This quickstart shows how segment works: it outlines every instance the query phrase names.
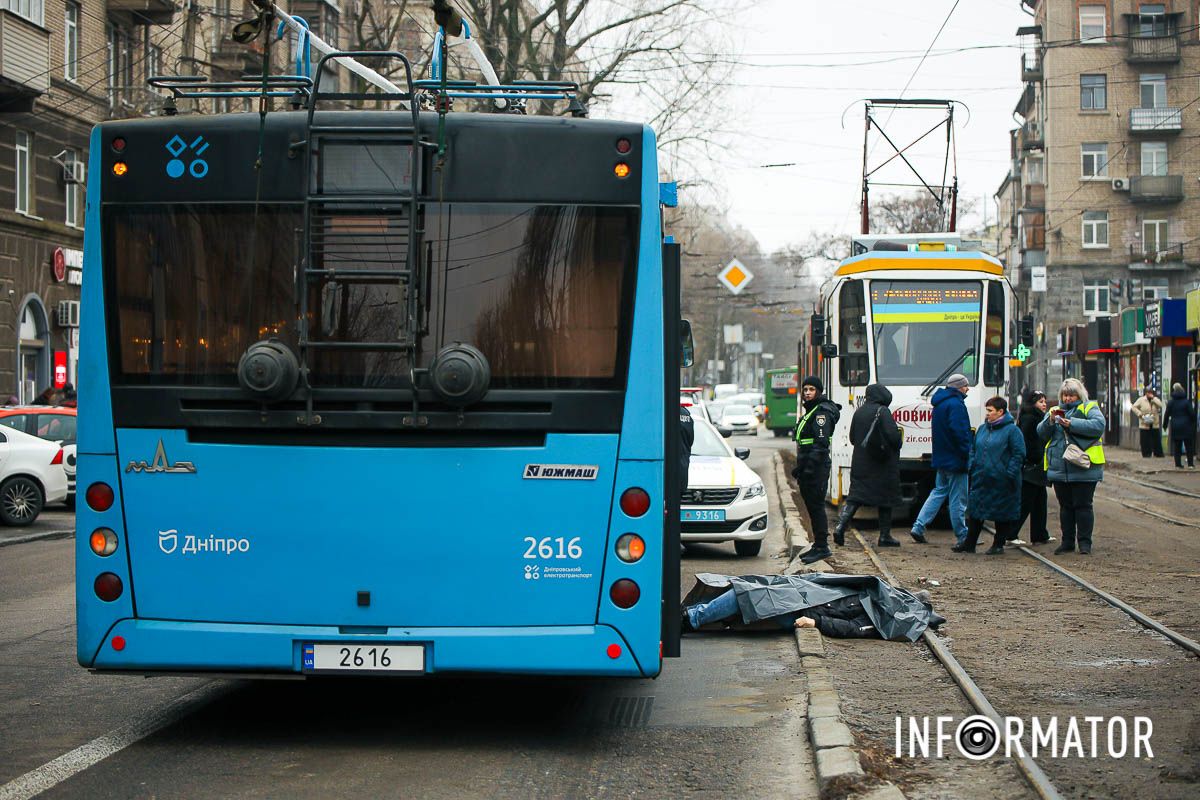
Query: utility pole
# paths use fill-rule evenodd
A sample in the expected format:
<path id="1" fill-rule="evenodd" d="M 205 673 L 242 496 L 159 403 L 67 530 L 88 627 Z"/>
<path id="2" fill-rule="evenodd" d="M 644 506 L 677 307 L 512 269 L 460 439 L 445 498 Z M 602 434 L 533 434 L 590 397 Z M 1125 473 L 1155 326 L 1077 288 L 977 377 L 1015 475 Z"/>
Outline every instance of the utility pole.
<path id="1" fill-rule="evenodd" d="M 182 64 L 183 75 L 193 76 L 197 74 L 195 52 L 195 43 L 198 15 L 194 0 L 188 0 L 186 9 L 181 41 L 180 59 Z"/>

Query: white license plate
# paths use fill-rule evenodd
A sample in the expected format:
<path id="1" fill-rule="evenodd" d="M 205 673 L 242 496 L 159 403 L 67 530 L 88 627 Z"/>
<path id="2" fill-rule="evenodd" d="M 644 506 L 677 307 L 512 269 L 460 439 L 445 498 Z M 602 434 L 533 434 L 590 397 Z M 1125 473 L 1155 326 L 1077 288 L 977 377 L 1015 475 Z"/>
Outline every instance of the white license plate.
<path id="1" fill-rule="evenodd" d="M 311 643 L 303 645 L 303 671 L 397 672 L 423 672 L 425 668 L 425 647 L 419 644 L 357 643 Z"/>

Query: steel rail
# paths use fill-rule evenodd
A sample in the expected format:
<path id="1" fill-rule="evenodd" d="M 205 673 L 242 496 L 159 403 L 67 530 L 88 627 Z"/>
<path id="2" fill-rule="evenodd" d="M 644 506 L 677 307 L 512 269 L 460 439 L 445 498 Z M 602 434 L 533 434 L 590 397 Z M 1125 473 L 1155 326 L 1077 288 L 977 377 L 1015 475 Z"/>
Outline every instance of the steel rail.
<path id="1" fill-rule="evenodd" d="M 1172 494 L 1198 499 L 1200 499 L 1200 493 L 1192 492 L 1182 489 L 1165 485 L 1139 481 L 1129 477 L 1110 471 L 1107 475 L 1138 486 L 1153 489 Z"/>
<path id="2" fill-rule="evenodd" d="M 927 629 L 921 635 L 927 646 L 959 687 L 970 704 L 981 714 L 985 715 L 997 725 L 1002 737 L 1005 727 L 1004 719 L 992 705 L 983 692 L 953 655 L 939 636 Z M 1062 800 L 1062 796 L 1039 765 L 1022 749 L 1013 759 L 1019 771 L 1036 794 L 1044 800 Z M 867 555 L 888 582 L 894 586 L 901 585 L 857 529 L 852 529 Z"/>

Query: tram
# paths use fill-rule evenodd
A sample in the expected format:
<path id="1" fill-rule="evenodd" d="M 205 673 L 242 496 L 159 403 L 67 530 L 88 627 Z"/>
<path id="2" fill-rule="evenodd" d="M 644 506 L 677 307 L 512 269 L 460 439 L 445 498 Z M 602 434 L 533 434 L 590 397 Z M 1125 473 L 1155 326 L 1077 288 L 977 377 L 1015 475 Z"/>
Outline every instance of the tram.
<path id="1" fill-rule="evenodd" d="M 1016 298 L 999 261 L 987 254 L 959 249 L 962 241 L 957 234 L 862 235 L 853 239 L 852 256 L 839 264 L 830 280 L 823 285 L 810 328 L 800 340 L 801 373 L 821 375 L 830 399 L 844 408 L 832 446 L 832 461 L 828 497 L 837 506 L 849 490 L 852 449 L 848 436 L 853 409 L 863 404 L 866 385 L 882 382 L 894 395 L 891 411 L 904 432 L 901 459 L 902 496 L 908 511 L 915 513 L 932 488 L 935 476 L 932 467 L 932 394 L 954 373 L 963 373 L 971 383 L 966 402 L 973 429 L 982 422 L 985 402 L 994 395 L 1010 396 L 1010 352 L 1017 334 Z"/>

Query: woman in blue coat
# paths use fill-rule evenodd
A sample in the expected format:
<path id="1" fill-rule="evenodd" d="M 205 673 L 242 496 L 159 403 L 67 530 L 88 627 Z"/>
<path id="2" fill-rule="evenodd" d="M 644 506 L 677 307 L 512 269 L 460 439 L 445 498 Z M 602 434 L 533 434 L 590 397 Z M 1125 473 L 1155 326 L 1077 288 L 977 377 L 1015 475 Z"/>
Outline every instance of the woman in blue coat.
<path id="1" fill-rule="evenodd" d="M 971 452 L 969 463 L 970 486 L 968 498 L 968 533 L 965 540 L 952 548 L 955 552 L 974 552 L 985 521 L 995 521 L 995 532 L 991 548 L 985 552 L 990 556 L 1004 553 L 1004 544 L 1010 532 L 1014 532 L 1021 517 L 1021 483 L 1025 452 L 1024 438 L 1007 409 L 1007 401 L 1001 396 L 990 398 L 985 405 L 985 424 L 978 429 Z"/>

